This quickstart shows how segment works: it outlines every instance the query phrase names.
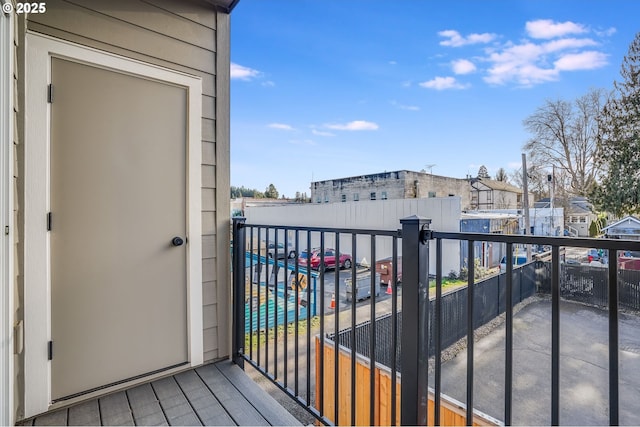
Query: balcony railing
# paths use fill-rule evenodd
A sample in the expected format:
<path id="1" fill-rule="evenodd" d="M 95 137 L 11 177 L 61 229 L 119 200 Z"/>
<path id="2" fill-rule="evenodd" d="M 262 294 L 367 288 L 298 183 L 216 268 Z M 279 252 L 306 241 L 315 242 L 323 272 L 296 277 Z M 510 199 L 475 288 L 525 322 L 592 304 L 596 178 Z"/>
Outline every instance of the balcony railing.
<path id="1" fill-rule="evenodd" d="M 549 292 L 551 296 L 551 383 L 549 393 L 551 425 L 560 423 L 560 300 L 569 265 L 564 263 L 565 248 L 597 248 L 610 255 L 600 272 L 607 277 L 606 296 L 590 302 L 608 307 L 608 385 L 598 384 L 608 388 L 608 415 L 610 425 L 619 425 L 619 291 L 639 298 L 638 279 L 631 279 L 633 290 L 623 290 L 618 254 L 624 251 L 640 251 L 639 241 L 447 232 L 431 231 L 429 220 L 419 217 L 402 219 L 399 230 L 369 230 L 248 224 L 241 217 L 234 220 L 233 235 L 234 324 L 233 343 L 234 361 L 241 366 L 248 362 L 324 424 L 375 425 L 442 425 L 451 412 L 457 412 L 457 424 L 513 424 L 513 356 L 514 304 L 536 292 Z M 474 332 L 480 325 L 502 312 L 505 326 L 504 365 L 504 391 L 495 397 L 503 402 L 504 411 L 500 416 L 483 414 L 474 408 Z M 466 332 L 466 395 L 463 403 L 442 394 L 442 355 L 447 345 L 459 338 L 461 331 Z M 491 242 L 502 248 L 506 257 L 506 273 L 482 285 L 475 278 L 475 242 Z M 467 271 L 467 285 L 460 294 L 443 296 L 443 248 L 465 247 L 460 256 Z M 548 247 L 552 259 L 546 264 L 530 264 L 523 268 L 513 266 L 515 247 Z M 351 255 L 351 261 L 343 271 L 324 255 L 328 248 Z M 375 261 L 390 256 L 391 278 L 402 278 L 401 286 L 395 279 L 380 285 L 380 267 Z M 300 254 L 319 248 L 317 271 L 300 264 Z M 444 314 L 454 297 L 460 314 L 455 328 Z M 371 297 L 360 303 L 355 286 L 367 286 Z M 351 284 L 350 301 L 341 299 L 347 282 Z M 296 256 L 280 258 L 279 245 L 287 256 L 293 250 Z M 429 361 L 431 355 L 434 377 L 430 380 Z M 436 263 L 430 276 L 430 260 Z M 436 284 L 430 292 L 430 280 Z M 638 307 L 638 301 L 627 306 Z M 377 288 L 382 296 L 376 299 Z"/>

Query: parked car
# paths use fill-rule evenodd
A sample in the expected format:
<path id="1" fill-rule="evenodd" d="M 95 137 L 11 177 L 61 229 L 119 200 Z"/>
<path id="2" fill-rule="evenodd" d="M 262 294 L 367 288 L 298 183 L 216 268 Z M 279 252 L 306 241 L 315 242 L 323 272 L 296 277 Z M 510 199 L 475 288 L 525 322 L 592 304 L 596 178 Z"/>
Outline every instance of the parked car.
<path id="1" fill-rule="evenodd" d="M 336 262 L 339 268 L 343 268 L 350 269 L 353 263 L 351 256 L 352 255 L 340 253 L 338 257 L 336 257 L 336 250 L 327 247 L 324 252 L 324 263 L 323 268 L 336 268 Z M 310 251 L 302 251 L 298 260 L 299 265 L 305 267 L 310 267 L 317 270 L 321 267 L 321 254 L 320 249 L 317 248 Z"/>
<path id="2" fill-rule="evenodd" d="M 267 251 L 267 256 L 270 258 L 274 258 L 274 255 L 277 254 L 277 259 L 281 259 L 287 257 L 293 260 L 296 256 L 296 252 L 294 247 L 290 241 L 286 250 L 284 244 L 278 241 L 277 249 L 274 241 L 270 241 L 266 243 Z M 265 244 L 263 240 L 263 245 Z"/>
<path id="3" fill-rule="evenodd" d="M 380 283 L 387 285 L 391 282 L 392 278 L 393 270 L 393 260 L 391 256 L 387 258 L 381 259 L 376 261 L 375 269 L 376 273 L 380 273 Z M 402 280 L 402 258 L 400 255 L 397 260 L 397 272 L 396 283 L 400 283 Z"/>
<path id="4" fill-rule="evenodd" d="M 526 254 L 513 254 L 513 267 L 518 266 L 526 264 L 528 260 L 527 259 Z M 499 269 L 500 273 L 506 272 L 506 255 L 500 260 L 500 264 Z"/>
<path id="5" fill-rule="evenodd" d="M 591 263 L 591 262 L 595 261 L 599 261 L 602 262 L 603 260 L 604 251 L 601 249 L 599 249 L 592 248 L 587 251 L 587 262 Z"/>

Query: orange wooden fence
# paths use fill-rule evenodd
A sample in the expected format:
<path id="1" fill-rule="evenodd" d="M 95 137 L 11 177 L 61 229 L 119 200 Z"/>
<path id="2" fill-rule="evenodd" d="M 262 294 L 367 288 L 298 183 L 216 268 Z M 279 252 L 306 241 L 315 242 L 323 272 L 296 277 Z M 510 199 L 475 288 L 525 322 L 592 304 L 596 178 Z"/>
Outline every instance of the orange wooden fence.
<path id="1" fill-rule="evenodd" d="M 370 396 L 370 360 L 356 353 L 355 392 L 355 408 L 356 412 L 355 425 L 370 425 L 370 401 L 374 398 L 374 425 L 381 426 L 391 425 L 391 370 L 383 365 L 376 363 L 374 377 L 374 395 Z M 339 346 L 338 359 L 339 372 L 338 379 L 338 400 L 339 405 L 338 422 L 334 420 L 336 398 L 335 393 L 334 381 L 335 353 L 333 341 L 325 339 L 324 348 L 324 376 L 323 381 L 324 389 L 322 414 L 337 425 L 352 425 L 351 418 L 351 350 Z M 441 415 L 440 426 L 457 426 L 466 424 L 465 405 L 445 395 L 441 395 Z M 319 337 L 316 337 L 315 368 L 316 372 L 315 407 L 320 409 L 319 399 L 320 395 L 320 376 L 319 361 L 322 348 Z M 499 421 L 474 409 L 474 426 L 496 426 L 503 424 Z M 396 391 L 396 425 L 400 425 L 400 375 L 398 373 Z M 428 425 L 434 425 L 434 403 L 433 392 L 430 388 L 430 394 L 428 412 Z"/>

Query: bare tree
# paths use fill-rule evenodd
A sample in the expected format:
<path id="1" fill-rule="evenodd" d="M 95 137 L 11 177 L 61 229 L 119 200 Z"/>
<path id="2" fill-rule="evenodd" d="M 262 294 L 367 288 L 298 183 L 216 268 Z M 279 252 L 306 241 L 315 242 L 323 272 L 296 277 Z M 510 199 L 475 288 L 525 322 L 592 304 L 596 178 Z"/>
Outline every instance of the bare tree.
<path id="1" fill-rule="evenodd" d="M 527 164 L 528 173 L 527 177 L 529 193 L 533 195 L 536 200 L 549 196 L 549 190 L 550 188 L 547 179 L 547 172 L 545 169 L 535 165 Z M 511 182 L 516 186 L 523 188 L 522 168 L 519 168 L 510 175 Z"/>
<path id="2" fill-rule="evenodd" d="M 500 167 L 496 173 L 495 179 L 496 181 L 507 182 L 509 181 L 509 177 L 505 169 Z"/>
<path id="3" fill-rule="evenodd" d="M 548 101 L 533 114 L 523 121 L 524 127 L 534 136 L 523 146 L 534 168 L 547 168 L 550 172 L 552 167 L 556 166 L 556 189 L 560 191 L 564 190 L 570 195 L 586 195 L 595 182 L 597 167 L 595 160 L 598 131 L 598 117 L 606 100 L 604 89 L 591 89 L 587 94 L 579 98 L 572 103 L 564 100 Z"/>

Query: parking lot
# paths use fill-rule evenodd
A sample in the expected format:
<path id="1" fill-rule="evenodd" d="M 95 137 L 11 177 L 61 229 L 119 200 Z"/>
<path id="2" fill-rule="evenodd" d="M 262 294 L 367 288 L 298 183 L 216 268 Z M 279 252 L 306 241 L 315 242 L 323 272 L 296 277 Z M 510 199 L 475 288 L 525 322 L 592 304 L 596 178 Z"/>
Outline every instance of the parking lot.
<path id="1" fill-rule="evenodd" d="M 562 301 L 560 320 L 560 425 L 605 425 L 609 423 L 608 400 L 609 392 L 608 369 L 608 314 L 606 310 L 570 302 Z M 551 303 L 547 297 L 533 297 L 533 302 L 526 306 L 514 317 L 513 376 L 513 423 L 521 425 L 549 425 L 551 420 Z M 474 352 L 474 407 L 487 414 L 499 419 L 504 419 L 504 372 L 505 366 L 504 327 L 500 326 L 476 342 Z M 635 314 L 620 313 L 619 326 L 619 371 L 620 425 L 640 425 L 640 333 L 640 318 Z M 462 351 L 451 360 L 443 364 L 442 379 L 442 392 L 462 402 L 466 401 L 466 351 Z"/>

